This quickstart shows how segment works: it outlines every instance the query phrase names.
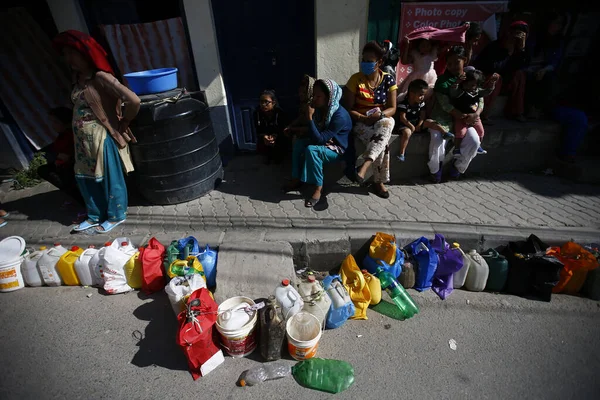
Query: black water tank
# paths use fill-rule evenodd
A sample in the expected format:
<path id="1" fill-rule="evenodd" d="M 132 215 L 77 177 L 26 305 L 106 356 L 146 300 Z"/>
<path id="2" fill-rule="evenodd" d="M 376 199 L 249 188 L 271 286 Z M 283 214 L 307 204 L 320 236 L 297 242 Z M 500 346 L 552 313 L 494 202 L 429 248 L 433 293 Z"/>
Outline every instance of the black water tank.
<path id="1" fill-rule="evenodd" d="M 180 89 L 153 95 L 140 96 L 142 103 L 139 113 L 131 124 L 131 128 L 137 139 L 137 143 L 129 145 L 136 171 L 136 179 L 140 193 L 153 204 L 167 205 L 185 202 L 198 198 L 211 191 L 223 179 L 223 171 L 216 138 L 213 130 L 208 107 L 205 103 L 192 98 Z"/>

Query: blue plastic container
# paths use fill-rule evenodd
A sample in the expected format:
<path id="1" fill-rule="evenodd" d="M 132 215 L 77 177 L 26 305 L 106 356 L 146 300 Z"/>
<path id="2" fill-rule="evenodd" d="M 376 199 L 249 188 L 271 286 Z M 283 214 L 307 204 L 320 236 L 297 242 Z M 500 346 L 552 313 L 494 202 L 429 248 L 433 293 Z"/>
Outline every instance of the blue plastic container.
<path id="1" fill-rule="evenodd" d="M 130 89 L 138 95 L 153 94 L 163 92 L 174 89 L 178 87 L 177 68 L 163 68 L 159 69 L 135 72 L 124 74 L 124 77 L 127 79 Z"/>

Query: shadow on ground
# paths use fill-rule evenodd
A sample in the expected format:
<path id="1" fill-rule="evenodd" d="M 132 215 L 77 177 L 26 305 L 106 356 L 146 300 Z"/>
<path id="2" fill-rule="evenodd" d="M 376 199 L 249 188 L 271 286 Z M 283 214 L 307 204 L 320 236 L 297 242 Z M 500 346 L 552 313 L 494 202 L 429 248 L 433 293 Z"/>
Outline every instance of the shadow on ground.
<path id="1" fill-rule="evenodd" d="M 139 340 L 138 344 L 139 350 L 134 356 L 131 362 L 132 364 L 142 368 L 150 366 L 157 366 L 173 370 L 187 370 L 187 360 L 179 347 L 176 343 L 177 325 L 176 318 L 167 296 L 162 292 L 153 294 L 148 296 L 141 292 L 138 295 L 141 300 L 153 299 L 149 302 L 146 302 L 133 311 L 134 316 L 141 320 L 149 321 L 144 333 L 136 331 L 132 333 L 134 337 Z"/>

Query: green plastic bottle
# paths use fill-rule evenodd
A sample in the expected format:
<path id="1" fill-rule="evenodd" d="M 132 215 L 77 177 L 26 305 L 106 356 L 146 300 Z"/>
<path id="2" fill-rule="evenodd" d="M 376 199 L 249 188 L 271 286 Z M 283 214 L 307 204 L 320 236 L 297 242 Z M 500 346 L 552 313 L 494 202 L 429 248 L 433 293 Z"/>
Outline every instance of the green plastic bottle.
<path id="1" fill-rule="evenodd" d="M 376 275 L 380 280 L 382 289 L 386 290 L 403 315 L 404 319 L 407 319 L 412 317 L 419 312 L 418 308 L 411 297 L 406 291 L 391 274 L 380 267 L 377 267 Z"/>
<path id="2" fill-rule="evenodd" d="M 292 374 L 296 380 L 301 386 L 334 394 L 343 391 L 352 385 L 354 381 L 354 370 L 351 364 L 347 362 L 338 360 L 317 358 L 313 358 L 300 362 L 292 367 Z"/>

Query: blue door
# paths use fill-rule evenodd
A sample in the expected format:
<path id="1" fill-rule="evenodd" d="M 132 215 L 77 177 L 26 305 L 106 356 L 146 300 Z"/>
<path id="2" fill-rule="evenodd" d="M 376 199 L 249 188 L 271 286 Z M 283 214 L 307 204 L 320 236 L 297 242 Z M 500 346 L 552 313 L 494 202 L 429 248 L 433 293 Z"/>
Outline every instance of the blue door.
<path id="1" fill-rule="evenodd" d="M 305 0 L 213 0 L 212 5 L 225 87 L 227 92 L 229 108 L 234 126 L 234 139 L 239 149 L 252 150 L 256 145 L 253 120 L 253 111 L 257 106 L 258 96 L 263 89 L 274 89 L 283 109 L 293 118 L 298 109 L 297 98 L 297 89 L 303 74 L 315 75 L 314 2 Z"/>

